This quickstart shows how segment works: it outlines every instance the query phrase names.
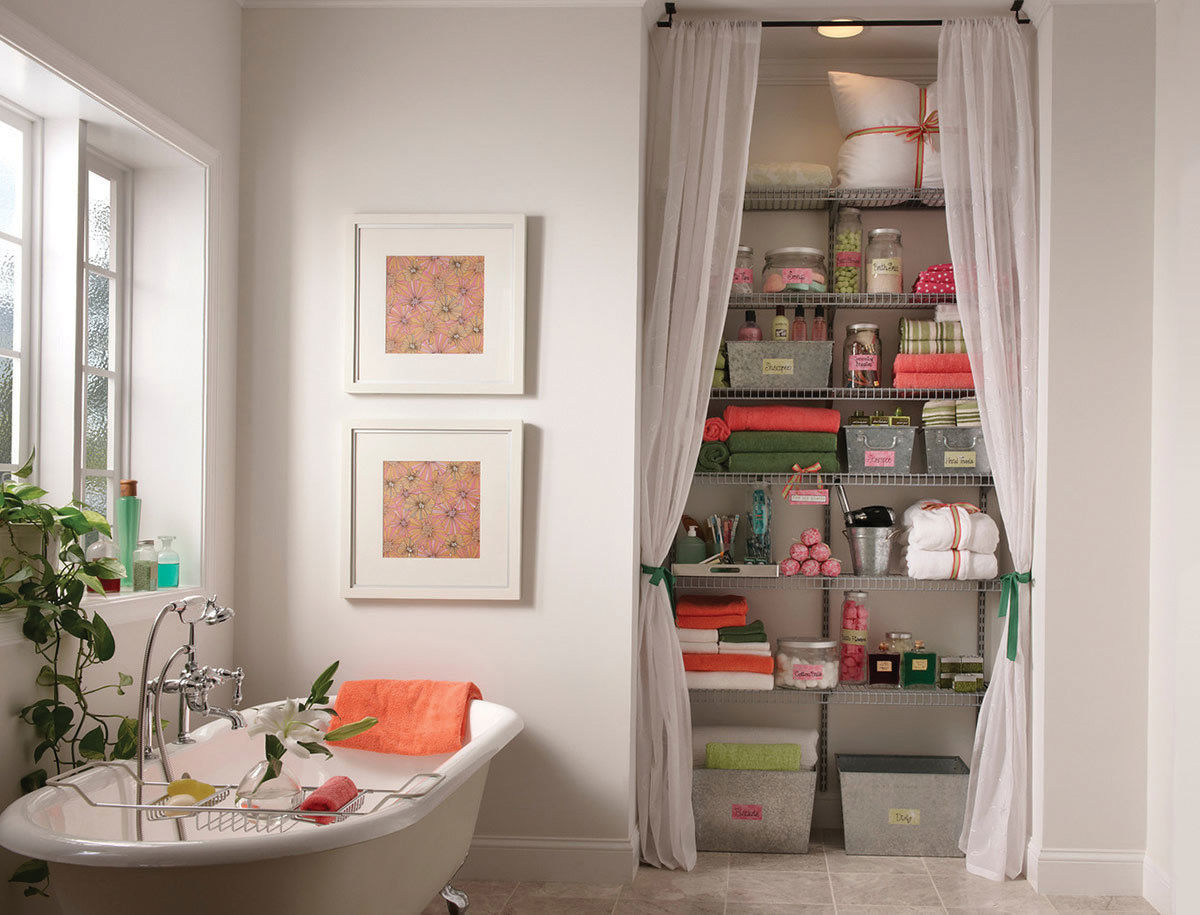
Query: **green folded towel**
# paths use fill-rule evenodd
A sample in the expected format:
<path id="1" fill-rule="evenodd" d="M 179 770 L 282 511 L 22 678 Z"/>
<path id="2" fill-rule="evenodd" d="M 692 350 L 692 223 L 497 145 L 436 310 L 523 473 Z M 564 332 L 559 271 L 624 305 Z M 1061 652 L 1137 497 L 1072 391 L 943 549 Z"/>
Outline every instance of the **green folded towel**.
<path id="1" fill-rule="evenodd" d="M 900 342 L 899 352 L 902 354 L 936 354 L 941 352 L 941 341 L 933 340 L 910 340 L 902 338 Z"/>
<path id="2" fill-rule="evenodd" d="M 701 444 L 696 467 L 697 472 L 710 473 L 716 473 L 723 472 L 727 469 L 725 465 L 730 456 L 730 450 L 724 442 L 717 441 L 715 442 L 705 442 Z"/>
<path id="3" fill-rule="evenodd" d="M 742 643 L 756 643 L 768 641 L 762 621 L 755 621 L 744 626 L 732 627 L 721 627 L 718 631 L 718 641 Z"/>
<path id="4" fill-rule="evenodd" d="M 710 769 L 775 771 L 799 771 L 801 767 L 801 746 L 796 744 L 707 743 L 706 748 L 706 767 Z"/>
<path id="5" fill-rule="evenodd" d="M 833 473 L 840 472 L 840 466 L 836 454 L 829 452 L 746 452 L 730 454 L 728 471 L 746 473 L 791 473 L 794 465 L 806 467 L 819 462 L 823 473 Z"/>
<path id="6" fill-rule="evenodd" d="M 727 444 L 731 453 L 762 452 L 814 452 L 831 453 L 837 450 L 837 433 L 774 431 L 736 431 L 730 435 Z"/>

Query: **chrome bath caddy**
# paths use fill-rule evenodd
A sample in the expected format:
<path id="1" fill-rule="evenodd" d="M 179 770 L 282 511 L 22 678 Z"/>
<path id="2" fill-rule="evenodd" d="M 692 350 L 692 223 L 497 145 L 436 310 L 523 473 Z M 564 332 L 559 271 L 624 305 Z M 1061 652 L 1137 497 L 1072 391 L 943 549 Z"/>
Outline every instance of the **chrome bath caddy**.
<path id="1" fill-rule="evenodd" d="M 438 773 L 419 773 L 410 777 L 397 789 L 360 788 L 356 796 L 337 811 L 301 810 L 297 806 L 287 810 L 267 810 L 222 804 L 236 788 L 232 785 L 214 785 L 214 794 L 193 805 L 182 807 L 167 806 L 167 782 L 139 778 L 126 761 L 93 761 L 73 770 L 47 779 L 46 786 L 73 790 L 91 807 L 134 811 L 145 816 L 148 821 L 186 822 L 202 830 L 251 833 L 280 833 L 288 831 L 301 821 L 314 825 L 329 825 L 354 817 L 370 816 L 391 802 L 417 799 L 429 794 L 445 777 Z M 127 776 L 134 786 L 140 785 L 146 794 L 161 791 L 162 796 L 143 804 L 94 800 L 76 781 L 79 776 L 101 768 L 114 770 Z M 300 804 L 318 787 L 304 785 Z"/>

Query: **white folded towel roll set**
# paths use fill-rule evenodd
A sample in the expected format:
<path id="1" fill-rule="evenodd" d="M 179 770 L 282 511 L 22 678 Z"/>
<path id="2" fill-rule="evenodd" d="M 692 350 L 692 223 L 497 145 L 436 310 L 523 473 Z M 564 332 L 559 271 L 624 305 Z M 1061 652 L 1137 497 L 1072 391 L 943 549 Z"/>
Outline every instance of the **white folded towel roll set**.
<path id="1" fill-rule="evenodd" d="M 947 503 L 925 498 L 909 507 L 904 514 L 907 545 L 903 554 L 909 578 L 927 580 L 981 580 L 995 578 L 998 574 L 996 551 L 999 545 L 999 529 L 995 521 L 978 507 L 965 503 Z"/>

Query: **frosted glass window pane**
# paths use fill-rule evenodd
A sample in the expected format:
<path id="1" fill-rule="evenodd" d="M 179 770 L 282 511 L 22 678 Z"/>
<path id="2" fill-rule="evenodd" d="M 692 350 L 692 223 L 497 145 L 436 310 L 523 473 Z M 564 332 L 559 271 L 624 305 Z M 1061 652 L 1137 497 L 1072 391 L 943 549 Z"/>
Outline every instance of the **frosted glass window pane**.
<path id="1" fill-rule="evenodd" d="M 20 246 L 4 240 L 0 240 L 0 348 L 15 349 L 17 308 L 21 295 L 21 275 L 22 259 Z"/>
<path id="2" fill-rule="evenodd" d="M 0 463 L 10 464 L 15 462 L 13 454 L 13 441 L 14 419 L 13 413 L 14 401 L 14 361 L 10 358 L 0 358 Z"/>
<path id="3" fill-rule="evenodd" d="M 108 277 L 88 271 L 86 275 L 86 364 L 91 367 L 110 369 L 110 355 L 112 351 L 112 337 L 113 325 L 111 308 L 112 300 L 112 282 Z"/>
<path id="4" fill-rule="evenodd" d="M 87 374 L 85 380 L 84 453 L 85 451 L 85 469 L 112 469 L 110 455 L 111 423 L 114 415 L 111 381 L 106 377 Z"/>
<path id="5" fill-rule="evenodd" d="M 24 135 L 20 130 L 4 122 L 0 122 L 0 230 L 10 235 L 21 237 L 23 233 Z"/>
<path id="6" fill-rule="evenodd" d="M 83 503 L 87 507 L 109 518 L 108 506 L 109 498 L 109 481 L 106 477 L 86 476 L 84 483 Z"/>
<path id="7" fill-rule="evenodd" d="M 88 173 L 88 221 L 87 260 L 94 265 L 112 269 L 112 234 L 111 181 L 93 172 Z"/>

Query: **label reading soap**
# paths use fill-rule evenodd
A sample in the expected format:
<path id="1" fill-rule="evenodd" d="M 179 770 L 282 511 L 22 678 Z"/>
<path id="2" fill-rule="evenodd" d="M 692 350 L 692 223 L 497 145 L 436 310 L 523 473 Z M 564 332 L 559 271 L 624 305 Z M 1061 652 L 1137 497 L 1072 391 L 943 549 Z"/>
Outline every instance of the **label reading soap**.
<path id="1" fill-rule="evenodd" d="M 920 809 L 913 809 L 893 808 L 889 809 L 888 822 L 891 825 L 903 825 L 920 826 Z"/>
<path id="2" fill-rule="evenodd" d="M 780 272 L 784 282 L 790 286 L 801 286 L 806 289 L 812 283 L 813 277 L 813 270 L 809 268 L 783 267 Z"/>
<path id="3" fill-rule="evenodd" d="M 878 371 L 878 355 L 874 354 L 853 354 L 848 357 L 848 369 L 853 372 L 862 371 Z"/>
<path id="4" fill-rule="evenodd" d="M 733 804 L 731 816 L 732 820 L 752 820 L 761 821 L 763 817 L 762 814 L 762 805 L 754 804 Z"/>
<path id="5" fill-rule="evenodd" d="M 901 277 L 901 260 L 897 258 L 875 258 L 870 261 L 870 268 L 873 277 Z"/>
<path id="6" fill-rule="evenodd" d="M 821 680 L 823 673 L 823 669 L 821 665 L 794 664 L 792 670 L 793 679 L 797 681 L 812 681 Z"/>
<path id="7" fill-rule="evenodd" d="M 865 452 L 864 461 L 866 467 L 885 467 L 890 468 L 895 467 L 895 450 L 869 450 Z"/>
<path id="8" fill-rule="evenodd" d="M 762 374 L 766 376 L 794 375 L 794 360 L 791 358 L 764 358 L 762 362 Z"/>
<path id="9" fill-rule="evenodd" d="M 975 451 L 954 451 L 948 450 L 944 452 L 944 463 L 946 468 L 972 469 L 977 466 L 976 461 L 977 456 Z"/>

